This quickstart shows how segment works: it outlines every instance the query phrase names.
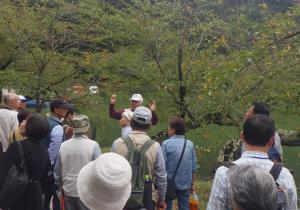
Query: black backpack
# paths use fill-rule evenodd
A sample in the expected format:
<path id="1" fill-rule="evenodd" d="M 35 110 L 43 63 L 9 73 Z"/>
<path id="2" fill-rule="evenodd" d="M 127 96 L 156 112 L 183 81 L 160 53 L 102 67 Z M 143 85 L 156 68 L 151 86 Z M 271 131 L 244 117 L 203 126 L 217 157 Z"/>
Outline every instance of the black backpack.
<path id="1" fill-rule="evenodd" d="M 286 205 L 286 195 L 282 188 L 280 186 L 277 182 L 277 180 L 282 169 L 282 164 L 278 163 L 274 163 L 272 169 L 271 167 L 270 173 L 273 177 L 274 180 L 276 184 L 276 196 L 277 194 L 276 201 L 276 205 L 275 210 L 284 210 L 284 208 Z"/>
<path id="2" fill-rule="evenodd" d="M 127 147 L 128 151 L 126 158 L 129 162 L 131 166 L 132 170 L 132 175 L 131 184 L 132 188 L 131 195 L 125 206 L 126 209 L 130 209 L 141 208 L 144 206 L 145 196 L 145 194 L 150 194 L 145 192 L 145 186 L 146 178 L 151 178 L 149 171 L 145 154 L 150 147 L 155 143 L 155 141 L 151 139 L 147 140 L 142 146 L 140 150 L 137 149 L 132 140 L 128 135 L 125 139 L 123 139 Z"/>
<path id="3" fill-rule="evenodd" d="M 13 164 L 10 168 L 6 177 L 6 180 L 0 191 L 0 208 L 7 209 L 8 209 L 14 206 L 19 200 L 22 196 L 28 185 L 29 181 L 26 165 L 26 163 L 22 146 L 20 142 L 16 142 L 20 155 L 20 164 L 18 165 Z"/>
<path id="4" fill-rule="evenodd" d="M 284 210 L 284 209 L 286 205 L 286 195 L 284 191 L 277 182 L 277 180 L 281 171 L 283 166 L 282 165 L 281 163 L 274 163 L 270 171 L 270 173 L 272 176 L 276 184 L 276 203 L 275 210 Z M 232 167 L 236 166 L 236 164 L 232 162 L 226 162 L 222 165 L 230 169 Z"/>

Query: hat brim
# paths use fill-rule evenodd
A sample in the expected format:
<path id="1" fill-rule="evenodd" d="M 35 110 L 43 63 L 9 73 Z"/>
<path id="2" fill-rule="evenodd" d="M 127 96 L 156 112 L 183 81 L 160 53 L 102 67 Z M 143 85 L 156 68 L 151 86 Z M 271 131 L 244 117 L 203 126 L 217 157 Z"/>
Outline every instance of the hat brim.
<path id="1" fill-rule="evenodd" d="M 119 197 L 115 199 L 107 200 L 104 198 L 108 196 L 100 196 L 108 193 L 103 189 L 99 188 L 97 188 L 97 192 L 90 191 L 92 190 L 90 189 L 95 189 L 95 183 L 93 183 L 92 179 L 94 167 L 93 166 L 95 162 L 95 161 L 88 163 L 87 165 L 82 168 L 78 176 L 77 184 L 78 194 L 80 198 L 80 199 L 85 205 L 87 207 L 92 210 L 118 210 L 123 209 L 126 203 L 130 196 L 131 192 L 131 185 L 130 181 L 129 183 L 124 191 L 123 197 Z"/>
<path id="2" fill-rule="evenodd" d="M 133 101 L 137 103 L 142 103 L 144 101 L 140 99 L 141 100 L 136 99 L 132 99 L 131 97 L 130 101 L 133 102 Z"/>
<path id="3" fill-rule="evenodd" d="M 151 120 L 147 119 L 145 119 L 133 116 L 132 119 L 132 120 L 141 124 L 147 125 L 151 123 Z"/>

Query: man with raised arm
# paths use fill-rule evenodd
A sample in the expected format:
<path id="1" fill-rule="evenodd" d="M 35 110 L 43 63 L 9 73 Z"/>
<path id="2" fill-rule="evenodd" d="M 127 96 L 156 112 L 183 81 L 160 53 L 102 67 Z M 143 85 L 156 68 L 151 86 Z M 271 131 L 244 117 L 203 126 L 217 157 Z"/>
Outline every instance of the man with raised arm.
<path id="1" fill-rule="evenodd" d="M 117 100 L 117 96 L 116 95 L 112 95 L 111 98 L 111 100 L 109 108 L 109 113 L 110 117 L 114 119 L 119 120 L 122 118 L 122 115 L 125 111 L 134 112 L 134 111 L 137 107 L 141 106 L 143 102 L 143 98 L 141 94 L 133 94 L 131 98 L 130 99 L 131 103 L 130 108 L 124 109 L 122 109 L 118 111 L 115 110 L 115 105 Z M 150 104 L 150 108 L 152 115 L 152 119 L 151 121 L 152 125 L 156 125 L 158 121 L 158 118 L 156 112 L 156 102 L 154 101 L 153 100 Z"/>

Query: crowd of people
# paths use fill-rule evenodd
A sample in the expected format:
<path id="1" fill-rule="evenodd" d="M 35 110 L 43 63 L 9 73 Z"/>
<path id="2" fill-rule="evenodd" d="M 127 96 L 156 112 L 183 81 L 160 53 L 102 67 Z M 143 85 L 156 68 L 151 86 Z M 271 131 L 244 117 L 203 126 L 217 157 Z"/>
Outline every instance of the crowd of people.
<path id="1" fill-rule="evenodd" d="M 197 163 L 195 148 L 193 142 L 185 138 L 186 128 L 184 119 L 177 117 L 172 117 L 169 121 L 168 133 L 169 138 L 164 140 L 161 144 L 151 139 L 147 133 L 151 126 L 158 123 L 155 100 L 151 102 L 149 108 L 143 106 L 143 97 L 139 94 L 133 94 L 130 99 L 131 103 L 129 108 L 116 111 L 115 107 L 117 99 L 116 95 L 112 95 L 109 107 L 109 117 L 120 121 L 120 138 L 114 140 L 110 152 L 102 153 L 99 144 L 94 140 L 90 139 L 90 122 L 87 116 L 76 112 L 74 107 L 61 98 L 55 99 L 50 102 L 50 112 L 45 116 L 28 111 L 21 101 L 25 99 L 13 93 L 5 93 L 2 98 L 3 107 L 0 111 L 0 209 L 7 210 L 118 210 L 172 210 L 173 202 L 177 198 L 178 210 L 185 210 L 191 209 L 189 202 L 190 196 L 195 190 Z M 281 162 L 283 157 L 279 136 L 275 133 L 275 124 L 269 116 L 269 111 L 263 103 L 254 103 L 247 112 L 240 137 L 241 157 L 234 161 L 226 161 L 216 171 L 208 204 L 207 210 L 297 210 L 297 196 L 295 182 L 289 170 L 283 167 Z"/>

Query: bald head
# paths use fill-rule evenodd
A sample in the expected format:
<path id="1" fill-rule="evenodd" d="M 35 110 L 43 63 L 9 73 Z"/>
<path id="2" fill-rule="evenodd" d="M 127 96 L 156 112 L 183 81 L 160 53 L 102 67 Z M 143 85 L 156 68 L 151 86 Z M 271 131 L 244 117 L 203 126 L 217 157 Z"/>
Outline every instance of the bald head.
<path id="1" fill-rule="evenodd" d="M 20 101 L 19 96 L 13 93 L 6 93 L 4 94 L 3 95 L 3 101 L 4 105 L 12 109 L 18 109 L 18 108 L 20 105 Z"/>

